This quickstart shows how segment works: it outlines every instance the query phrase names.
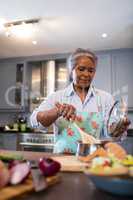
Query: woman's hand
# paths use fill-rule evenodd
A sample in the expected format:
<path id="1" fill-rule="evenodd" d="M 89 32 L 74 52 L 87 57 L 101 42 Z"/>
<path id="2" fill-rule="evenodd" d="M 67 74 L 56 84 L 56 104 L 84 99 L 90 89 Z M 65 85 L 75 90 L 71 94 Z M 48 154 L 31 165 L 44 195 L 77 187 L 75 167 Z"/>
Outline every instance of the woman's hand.
<path id="1" fill-rule="evenodd" d="M 115 124 L 111 126 L 113 127 L 110 127 L 110 131 L 113 137 L 119 137 L 120 135 L 120 137 L 124 135 L 128 129 L 129 126 L 131 122 L 130 121 L 126 116 L 121 123 L 121 124 L 119 127 L 118 124 L 115 128 L 112 126 L 115 126 Z"/>
<path id="2" fill-rule="evenodd" d="M 71 149 L 67 148 L 65 148 L 63 154 L 70 155 L 74 154 Z"/>
<path id="3" fill-rule="evenodd" d="M 76 111 L 75 107 L 72 105 L 64 103 L 65 104 L 60 104 L 58 101 L 55 105 L 58 110 L 59 116 L 63 116 L 65 119 L 69 120 L 73 120 L 74 121 L 76 117 L 75 111 Z"/>

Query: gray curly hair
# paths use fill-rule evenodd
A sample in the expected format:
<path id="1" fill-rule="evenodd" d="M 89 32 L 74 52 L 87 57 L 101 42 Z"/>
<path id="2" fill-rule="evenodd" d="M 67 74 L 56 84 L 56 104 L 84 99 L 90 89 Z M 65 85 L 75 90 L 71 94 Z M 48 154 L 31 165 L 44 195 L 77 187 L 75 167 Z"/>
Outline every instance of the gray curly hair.
<path id="1" fill-rule="evenodd" d="M 68 67 L 70 78 L 71 79 L 72 79 L 71 75 L 72 71 L 77 63 L 78 58 L 82 57 L 80 56 L 85 56 L 90 58 L 96 65 L 97 63 L 97 55 L 96 57 L 95 53 L 88 49 L 77 48 L 70 56 L 68 60 Z"/>

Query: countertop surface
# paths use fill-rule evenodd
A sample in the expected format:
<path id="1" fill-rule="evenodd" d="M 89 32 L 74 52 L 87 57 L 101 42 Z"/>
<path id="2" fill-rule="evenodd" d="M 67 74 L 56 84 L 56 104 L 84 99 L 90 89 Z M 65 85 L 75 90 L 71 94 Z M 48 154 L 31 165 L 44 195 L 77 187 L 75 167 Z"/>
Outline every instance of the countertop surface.
<path id="1" fill-rule="evenodd" d="M 53 134 L 52 130 L 51 132 L 45 132 L 47 133 L 43 132 L 39 131 L 41 132 L 28 131 L 24 132 L 9 130 L 11 131 L 4 131 L 0 130 L 0 133 L 3 133 L 1 134 L 6 133 L 4 134 L 9 133 L 7 134 L 11 133 L 10 134 L 14 133 L 19 134 Z M 127 130 L 127 135 L 129 136 L 133 136 L 133 129 L 131 128 Z"/>
<path id="2" fill-rule="evenodd" d="M 131 197 L 125 197 L 112 195 L 106 192 L 96 189 L 96 188 L 90 180 L 82 173 L 61 173 L 61 175 L 62 177 L 60 182 L 44 191 L 38 193 L 34 193 L 28 194 L 20 198 L 19 196 L 19 200 L 34 200 L 38 199 L 39 200 L 72 200 L 131 200 Z"/>
<path id="3" fill-rule="evenodd" d="M 6 135 L 6 133 L 11 134 L 15 134 L 13 133 L 18 134 L 53 134 L 53 132 L 45 132 L 47 133 L 43 132 L 39 132 L 29 131 L 23 132 L 11 130 L 7 131 L 0 131 L 0 133 L 3 133 L 1 134 L 5 133 Z"/>
<path id="4" fill-rule="evenodd" d="M 43 191 L 38 193 L 34 192 L 21 196 L 15 199 L 18 200 L 36 200 L 34 199 L 43 200 L 56 200 L 54 199 L 61 200 L 104 200 L 102 199 L 109 200 L 131 200 L 132 198 L 130 197 L 113 195 L 103 191 L 97 189 L 84 173 L 80 172 L 61 172 L 61 181 L 58 183 L 47 189 Z M 32 152 L 20 152 L 12 151 L 12 153 L 19 153 L 23 155 L 26 159 L 38 159 L 38 158 L 46 155 L 47 156 L 56 156 L 52 154 L 51 154 Z M 10 152 L 11 154 L 11 151 L 0 150 L 2 152 Z"/>

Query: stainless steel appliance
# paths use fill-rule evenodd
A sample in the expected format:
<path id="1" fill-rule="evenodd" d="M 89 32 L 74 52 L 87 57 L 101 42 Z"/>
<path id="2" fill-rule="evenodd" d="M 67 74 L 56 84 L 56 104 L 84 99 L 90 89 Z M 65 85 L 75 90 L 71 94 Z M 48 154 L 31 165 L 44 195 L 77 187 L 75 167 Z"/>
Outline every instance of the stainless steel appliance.
<path id="1" fill-rule="evenodd" d="M 54 135 L 49 133 L 23 133 L 19 134 L 19 138 L 18 140 L 19 146 L 19 150 L 26 151 L 30 151 L 47 152 L 51 152 L 53 151 L 54 143 Z"/>

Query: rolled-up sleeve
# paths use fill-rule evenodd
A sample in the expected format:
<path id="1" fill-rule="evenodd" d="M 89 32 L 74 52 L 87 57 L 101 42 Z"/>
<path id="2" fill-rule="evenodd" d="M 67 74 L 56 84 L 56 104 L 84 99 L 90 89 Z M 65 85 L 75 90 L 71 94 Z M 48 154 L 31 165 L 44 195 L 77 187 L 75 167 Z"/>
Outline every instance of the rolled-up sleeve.
<path id="1" fill-rule="evenodd" d="M 55 106 L 55 102 L 59 101 L 57 100 L 59 99 L 57 94 L 56 93 L 52 93 L 54 94 L 49 95 L 47 99 L 42 102 L 39 106 L 39 107 L 36 108 L 33 112 L 30 117 L 30 122 L 32 127 L 34 128 L 38 128 L 42 130 L 47 130 L 47 127 L 44 127 L 41 123 L 37 121 L 37 116 L 38 112 L 43 111 L 45 111 L 51 109 Z"/>
<path id="2" fill-rule="evenodd" d="M 40 111 L 37 109 L 35 109 L 31 115 L 30 118 L 30 122 L 32 127 L 35 128 L 43 129 L 45 128 L 41 125 L 42 124 L 37 121 L 37 113 Z"/>
<path id="3" fill-rule="evenodd" d="M 41 123 L 37 121 L 37 116 L 38 112 L 48 110 L 52 108 L 53 106 L 51 104 L 51 98 L 53 97 L 49 97 L 49 98 L 41 103 L 39 107 L 36 108 L 33 112 L 30 117 L 30 122 L 32 127 L 35 128 L 46 130 L 45 129 L 47 130 L 47 127 L 44 127 Z"/>

